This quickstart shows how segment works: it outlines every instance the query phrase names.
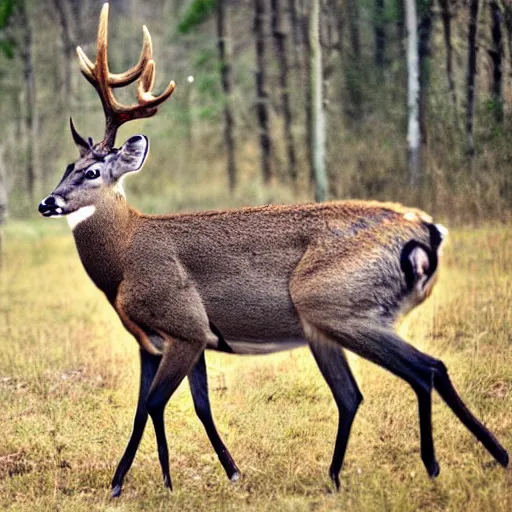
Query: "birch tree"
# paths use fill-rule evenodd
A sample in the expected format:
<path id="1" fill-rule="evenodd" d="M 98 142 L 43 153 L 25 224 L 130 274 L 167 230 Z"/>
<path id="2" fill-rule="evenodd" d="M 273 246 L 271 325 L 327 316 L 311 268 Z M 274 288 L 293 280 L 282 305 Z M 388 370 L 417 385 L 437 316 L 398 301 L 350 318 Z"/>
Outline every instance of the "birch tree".
<path id="1" fill-rule="evenodd" d="M 419 116 L 419 92 L 420 88 L 419 77 L 419 63 L 417 29 L 417 21 L 416 0 L 405 0 L 406 27 L 407 35 L 407 58 L 408 80 L 408 129 L 407 133 L 408 153 L 408 179 L 410 187 L 415 188 L 419 187 L 420 177 L 420 152 L 421 148 Z"/>
<path id="2" fill-rule="evenodd" d="M 316 201 L 323 201 L 327 199 L 328 189 L 328 183 L 325 162 L 325 150 L 326 142 L 324 108 L 322 95 L 323 83 L 322 62 L 321 47 L 319 34 L 320 20 L 320 0 L 312 0 L 311 7 L 309 25 L 309 40 L 311 65 L 310 66 L 310 88 L 312 112 L 311 126 L 312 136 L 312 158 L 315 188 L 315 197 Z"/>

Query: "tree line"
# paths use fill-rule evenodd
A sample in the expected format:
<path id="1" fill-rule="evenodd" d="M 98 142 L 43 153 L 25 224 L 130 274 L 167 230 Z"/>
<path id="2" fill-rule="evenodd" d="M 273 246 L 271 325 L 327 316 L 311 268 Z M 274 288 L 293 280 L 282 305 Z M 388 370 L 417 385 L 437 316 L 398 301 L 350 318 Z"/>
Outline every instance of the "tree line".
<path id="1" fill-rule="evenodd" d="M 222 133 L 216 154 L 224 169 L 227 188 L 231 193 L 239 188 L 247 172 L 240 168 L 250 152 L 259 154 L 255 161 L 264 187 L 279 182 L 292 189 L 304 191 L 319 200 L 360 194 L 370 196 L 379 182 L 382 188 L 400 183 L 417 193 L 442 174 L 443 185 L 456 187 L 464 173 L 471 178 L 482 165 L 483 145 L 498 155 L 508 120 L 506 96 L 512 69 L 512 3 L 507 0 L 285 0 L 157 0 L 150 6 L 124 0 L 111 1 L 114 27 L 112 40 L 114 67 L 122 67 L 137 55 L 137 38 L 131 28 L 146 22 L 167 47 L 165 73 L 172 77 L 175 70 L 197 76 L 193 85 L 176 81 L 185 91 L 175 112 L 155 121 L 169 139 L 187 141 L 189 151 Z M 0 220 L 9 196 L 32 204 L 51 173 L 45 169 L 62 156 L 61 144 L 52 142 L 52 136 L 64 137 L 65 115 L 86 101 L 87 127 L 93 124 L 89 106 L 95 100 L 77 73 L 74 49 L 77 44 L 93 45 L 101 2 L 73 0 L 0 0 L 0 82 L 3 94 L 0 105 L 6 134 L 0 144 Z M 496 193 L 510 205 L 511 180 L 501 168 Z M 179 134 L 162 125 L 171 120 L 180 122 Z M 386 174 L 377 169 L 379 151 Z M 482 132 L 478 131 L 477 119 L 481 118 Z M 390 168 L 399 168 L 393 178 Z"/>

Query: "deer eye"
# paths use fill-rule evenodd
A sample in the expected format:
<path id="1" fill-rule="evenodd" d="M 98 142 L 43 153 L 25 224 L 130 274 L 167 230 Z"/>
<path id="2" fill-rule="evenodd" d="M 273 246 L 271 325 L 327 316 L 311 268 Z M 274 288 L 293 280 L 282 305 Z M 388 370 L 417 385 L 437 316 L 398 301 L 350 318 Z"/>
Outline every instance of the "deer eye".
<path id="1" fill-rule="evenodd" d="M 100 172 L 99 169 L 89 169 L 85 174 L 86 179 L 90 179 L 90 180 L 98 178 L 100 176 Z"/>

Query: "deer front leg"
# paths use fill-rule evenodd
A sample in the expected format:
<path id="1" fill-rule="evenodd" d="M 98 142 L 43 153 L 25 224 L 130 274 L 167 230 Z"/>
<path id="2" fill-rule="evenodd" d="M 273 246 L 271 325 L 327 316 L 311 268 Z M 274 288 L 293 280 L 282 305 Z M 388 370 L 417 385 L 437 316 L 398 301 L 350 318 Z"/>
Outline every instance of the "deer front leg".
<path id="1" fill-rule="evenodd" d="M 148 414 L 146 406 L 146 400 L 148 393 L 157 371 L 161 357 L 149 354 L 141 349 L 140 356 L 141 373 L 139 393 L 137 407 L 131 437 L 123 455 L 118 465 L 111 484 L 112 490 L 112 497 L 119 497 L 121 493 L 123 481 L 132 464 L 147 422 Z"/>
<path id="2" fill-rule="evenodd" d="M 206 368 L 204 351 L 188 377 L 191 392 L 196 413 L 204 427 L 211 443 L 229 479 L 236 482 L 240 476 L 240 472 L 235 462 L 219 435 L 215 426 L 211 411 L 208 390 L 207 372 Z"/>
<path id="3" fill-rule="evenodd" d="M 329 475 L 338 491 L 340 486 L 339 474 L 341 470 L 352 424 L 363 397 L 352 374 L 344 353 L 342 349 L 333 343 L 320 343 L 310 342 L 310 348 L 320 370 L 332 393 L 338 408 L 339 415 L 338 428 L 332 461 L 329 471 Z"/>
<path id="4" fill-rule="evenodd" d="M 172 490 L 172 484 L 169 467 L 169 459 L 164 420 L 164 413 L 165 407 L 170 398 L 181 382 L 187 375 L 205 347 L 206 342 L 198 342 L 186 341 L 175 338 L 166 337 L 166 342 L 162 358 L 147 398 L 146 405 L 149 414 L 153 422 L 157 443 L 158 454 L 165 486 Z"/>

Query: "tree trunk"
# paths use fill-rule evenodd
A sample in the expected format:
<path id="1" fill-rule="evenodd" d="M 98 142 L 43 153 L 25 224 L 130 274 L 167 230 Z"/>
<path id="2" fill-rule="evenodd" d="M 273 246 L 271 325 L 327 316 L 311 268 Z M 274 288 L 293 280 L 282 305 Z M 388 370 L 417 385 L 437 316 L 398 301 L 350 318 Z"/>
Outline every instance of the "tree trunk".
<path id="1" fill-rule="evenodd" d="M 352 49 L 354 59 L 359 59 L 361 55 L 360 32 L 359 21 L 360 17 L 359 14 L 359 10 L 357 0 L 345 0 L 346 2 L 347 15 L 349 27 L 351 47 Z"/>
<path id="2" fill-rule="evenodd" d="M 279 0 L 271 0 L 272 16 L 272 32 L 274 40 L 276 54 L 279 65 L 279 76 L 281 103 L 284 121 L 284 132 L 288 161 L 288 173 L 293 182 L 296 182 L 297 178 L 296 158 L 292 132 L 292 116 L 288 83 L 288 63 L 286 49 L 286 35 L 283 31 L 282 27 Z"/>
<path id="3" fill-rule="evenodd" d="M 420 88 L 419 77 L 419 61 L 417 35 L 417 25 L 416 0 L 405 0 L 406 27 L 407 33 L 407 58 L 408 80 L 408 132 L 407 137 L 409 161 L 408 165 L 409 185 L 412 188 L 418 188 L 420 181 L 420 148 L 419 101 L 419 92 Z"/>
<path id="4" fill-rule="evenodd" d="M 385 44 L 386 42 L 385 37 L 384 14 L 385 4 L 384 0 L 375 0 L 374 30 L 375 42 L 375 63 L 377 67 L 382 69 L 384 67 L 385 59 Z"/>
<path id="5" fill-rule="evenodd" d="M 418 45 L 419 69 L 420 73 L 419 77 L 420 81 L 419 102 L 419 118 L 422 145 L 427 145 L 427 137 L 426 114 L 427 108 L 428 90 L 430 79 L 430 44 L 433 20 L 433 12 L 432 8 L 433 0 L 420 0 L 419 5 Z"/>
<path id="6" fill-rule="evenodd" d="M 332 0 L 323 2 L 323 7 L 320 14 L 320 34 L 324 33 L 324 37 L 320 36 L 320 40 L 322 47 L 322 56 L 323 70 L 322 74 L 323 84 L 323 98 L 322 98 L 325 114 L 329 109 L 331 93 L 331 79 L 335 69 L 335 55 L 334 51 L 336 46 L 334 34 L 337 30 L 336 23 L 336 11 Z"/>
<path id="7" fill-rule="evenodd" d="M 300 2 L 300 21 L 303 45 L 304 65 L 303 64 L 305 115 L 305 140 L 306 158 L 309 168 L 309 183 L 314 186 L 315 180 L 312 147 L 313 147 L 312 120 L 312 110 L 310 85 L 311 65 L 311 58 L 310 60 L 311 51 L 309 37 L 309 26 L 310 22 L 309 15 L 309 2 Z"/>
<path id="8" fill-rule="evenodd" d="M 336 47 L 341 57 L 343 56 L 344 47 L 343 43 L 344 39 L 345 27 L 345 22 L 346 22 L 344 13 L 345 11 L 344 0 L 328 0 L 327 3 L 333 17 L 333 21 L 336 27 L 337 33 L 337 39 L 338 39 Z"/>
<path id="9" fill-rule="evenodd" d="M 443 24 L 444 40 L 446 52 L 446 70 L 448 85 L 449 100 L 455 116 L 457 109 L 457 103 L 456 90 L 453 72 L 453 49 L 451 41 L 451 19 L 452 15 L 449 4 L 449 0 L 439 0 Z"/>
<path id="10" fill-rule="evenodd" d="M 502 13 L 497 0 L 490 0 L 489 6 L 491 13 L 491 25 L 492 47 L 489 52 L 492 63 L 492 68 L 493 78 L 491 94 L 492 94 L 493 109 L 495 116 L 496 123 L 503 123 L 504 117 L 503 82 L 503 60 L 504 52 L 502 32 Z"/>
<path id="11" fill-rule="evenodd" d="M 63 59 L 62 64 L 62 78 L 61 82 L 62 86 L 61 92 L 59 95 L 61 100 L 65 105 L 69 105 L 71 99 L 72 89 L 72 62 L 74 50 L 74 45 L 72 39 L 71 31 L 65 6 L 65 0 L 53 0 L 60 26 L 60 39 L 61 51 Z"/>
<path id="12" fill-rule="evenodd" d="M 478 26 L 479 0 L 470 0 L 469 5 L 468 38 L 468 62 L 466 88 L 466 122 L 467 150 L 470 157 L 473 157 L 475 152 L 474 141 L 474 110 L 476 90 L 477 56 L 477 36 Z"/>
<path id="13" fill-rule="evenodd" d="M 293 43 L 292 47 L 293 61 L 293 65 L 297 70 L 300 75 L 300 53 L 302 44 L 301 25 L 300 16 L 297 12 L 296 0 L 289 0 L 288 4 L 290 28 L 292 36 Z"/>
<path id="14" fill-rule="evenodd" d="M 237 172 L 235 156 L 235 151 L 234 126 L 232 110 L 232 77 L 231 54 L 228 42 L 228 26 L 226 22 L 225 0 L 217 0 L 217 31 L 219 58 L 221 81 L 224 94 L 224 138 L 227 151 L 227 167 L 228 181 L 230 192 L 235 189 L 237 182 Z"/>
<path id="15" fill-rule="evenodd" d="M 23 63 L 23 72 L 26 90 L 25 107 L 26 149 L 26 182 L 29 198 L 32 202 L 34 200 L 39 183 L 40 178 L 36 161 L 37 147 L 37 136 L 38 130 L 37 123 L 36 100 L 36 92 L 33 61 L 33 50 L 32 31 L 26 8 L 26 4 L 25 0 L 20 0 L 18 4 L 21 26 L 23 28 L 22 43 L 20 46 L 20 50 Z"/>
<path id="16" fill-rule="evenodd" d="M 504 19 L 507 32 L 509 58 L 510 62 L 509 67 L 509 75 L 512 76 L 512 3 L 506 2 L 503 3 L 504 11 Z"/>
<path id="17" fill-rule="evenodd" d="M 74 32 L 76 41 L 81 41 L 84 39 L 82 31 L 82 17 L 83 12 L 88 6 L 88 2 L 81 0 L 66 0 L 69 2 L 72 14 L 72 18 L 74 21 Z"/>
<path id="18" fill-rule="evenodd" d="M 259 136 L 261 151 L 261 165 L 264 182 L 268 184 L 271 178 L 270 156 L 271 152 L 271 143 L 269 133 L 268 108 L 268 96 L 266 90 L 265 46 L 265 39 L 263 27 L 263 23 L 265 14 L 265 0 L 254 0 L 254 29 L 256 48 L 256 82 L 257 104 L 257 110 L 259 129 Z"/>
<path id="19" fill-rule="evenodd" d="M 349 58 L 346 62 L 344 75 L 348 94 L 351 103 L 345 107 L 348 115 L 354 119 L 360 119 L 362 116 L 363 92 L 363 84 L 361 54 L 360 29 L 360 15 L 357 0 L 345 0 L 351 50 Z"/>
<path id="20" fill-rule="evenodd" d="M 312 145 L 313 165 L 315 181 L 315 197 L 316 201 L 323 201 L 327 199 L 328 187 L 327 175 L 325 165 L 325 152 L 326 140 L 324 110 L 322 96 L 323 81 L 322 72 L 322 60 L 320 40 L 319 36 L 320 16 L 320 0 L 312 0 L 309 24 L 309 40 L 311 65 L 310 66 L 310 88 L 312 111 Z"/>
<path id="21" fill-rule="evenodd" d="M 405 40 L 406 36 L 405 23 L 405 6 L 404 4 L 405 0 L 393 0 L 395 1 L 397 17 L 396 20 L 396 36 L 398 43 L 398 57 L 400 61 L 405 61 L 406 57 L 405 46 L 406 48 Z"/>

